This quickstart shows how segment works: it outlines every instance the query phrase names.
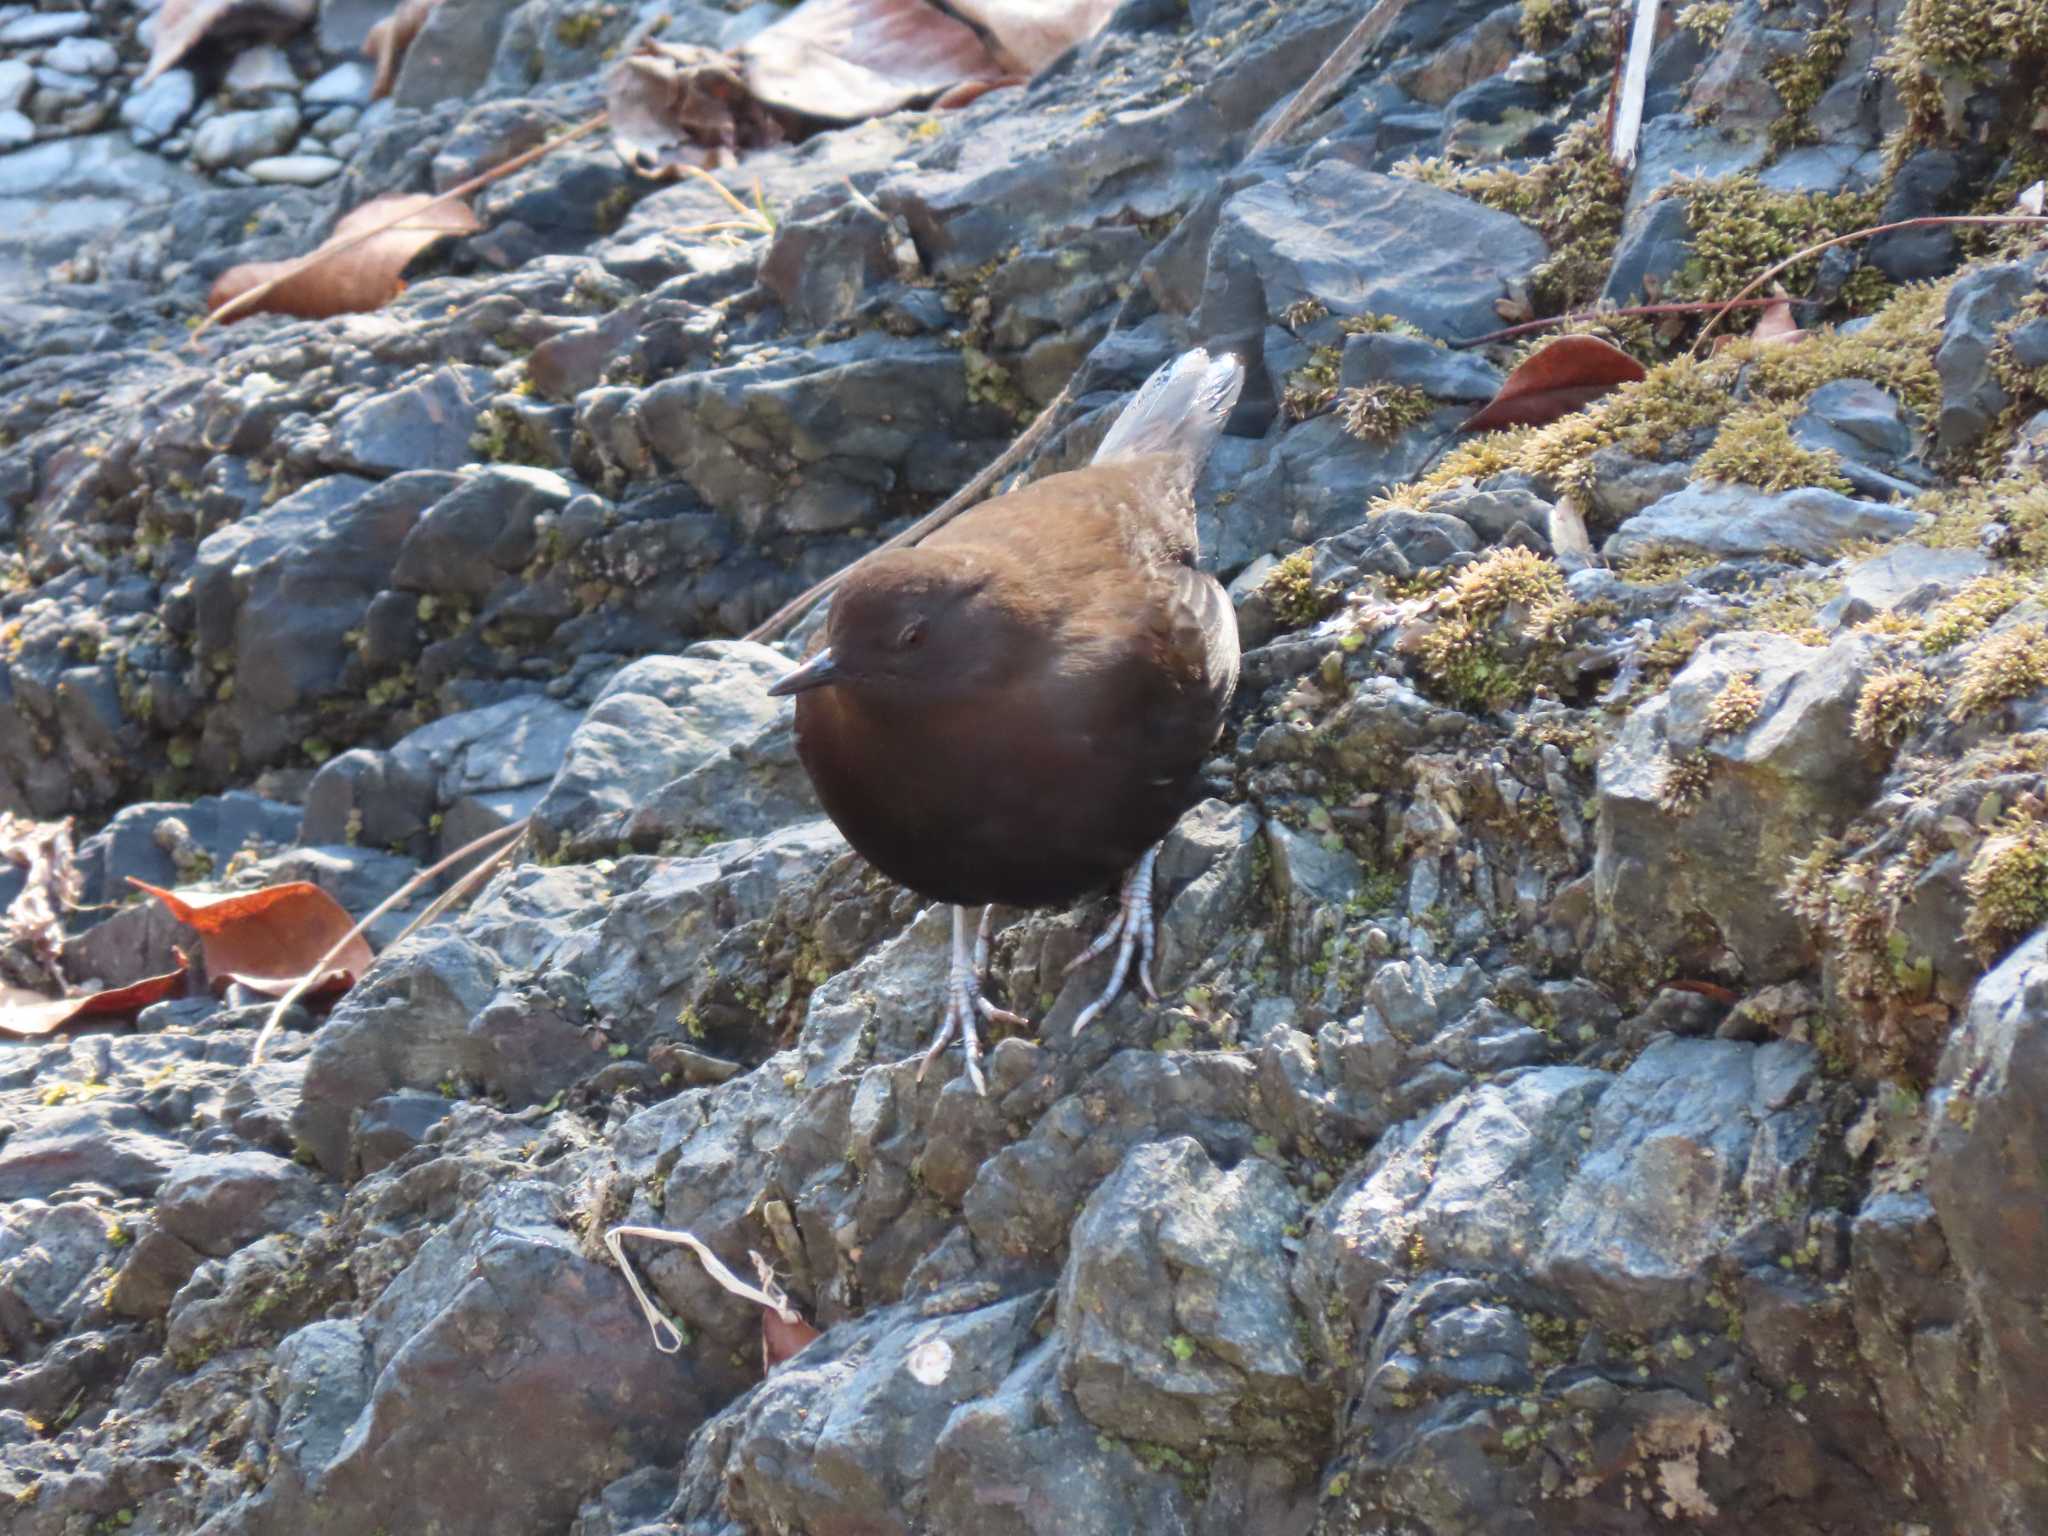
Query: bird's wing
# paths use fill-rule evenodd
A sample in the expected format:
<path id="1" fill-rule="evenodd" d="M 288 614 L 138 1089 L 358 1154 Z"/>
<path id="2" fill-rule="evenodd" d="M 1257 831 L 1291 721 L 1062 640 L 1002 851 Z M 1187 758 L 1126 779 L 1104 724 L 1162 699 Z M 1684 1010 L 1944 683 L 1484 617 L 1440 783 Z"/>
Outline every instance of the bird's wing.
<path id="1" fill-rule="evenodd" d="M 1238 630 L 1233 606 L 1226 591 L 1213 575 L 1183 564 L 1172 568 L 1160 605 L 1166 659 L 1178 682 L 1210 699 L 1219 722 L 1236 686 L 1240 657 Z"/>

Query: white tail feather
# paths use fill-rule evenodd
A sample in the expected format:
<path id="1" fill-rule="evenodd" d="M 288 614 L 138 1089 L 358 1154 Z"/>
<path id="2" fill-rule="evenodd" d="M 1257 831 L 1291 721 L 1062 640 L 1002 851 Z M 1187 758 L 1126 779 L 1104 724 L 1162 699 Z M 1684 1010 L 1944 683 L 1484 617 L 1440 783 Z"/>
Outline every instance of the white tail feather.
<path id="1" fill-rule="evenodd" d="M 1230 353 L 1212 358 L 1198 347 L 1161 366 L 1139 389 L 1109 429 L 1094 455 L 1094 464 L 1111 463 L 1149 455 L 1170 454 L 1180 459 L 1189 483 L 1201 473 L 1238 398 L 1246 374 L 1242 363 Z"/>

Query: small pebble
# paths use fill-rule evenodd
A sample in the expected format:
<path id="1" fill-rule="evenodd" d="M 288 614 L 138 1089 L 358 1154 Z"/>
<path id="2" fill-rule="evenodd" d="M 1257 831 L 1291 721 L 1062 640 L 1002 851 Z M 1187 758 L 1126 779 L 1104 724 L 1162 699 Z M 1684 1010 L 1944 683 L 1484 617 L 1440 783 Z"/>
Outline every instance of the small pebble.
<path id="1" fill-rule="evenodd" d="M 313 186 L 327 181 L 343 169 L 343 162 L 330 156 L 307 154 L 294 154 L 257 159 L 244 168 L 257 182 L 303 186 Z"/>
<path id="2" fill-rule="evenodd" d="M 35 128 L 30 119 L 19 111 L 9 109 L 0 111 L 0 152 L 16 149 L 32 143 L 35 138 Z"/>
<path id="3" fill-rule="evenodd" d="M 34 82 L 34 69 L 25 61 L 17 59 L 0 61 L 0 110 L 12 110 L 20 108 L 27 99 Z"/>
<path id="4" fill-rule="evenodd" d="M 243 50 L 234 60 L 223 79 L 224 88 L 235 97 L 260 98 L 274 91 L 294 91 L 299 83 L 296 73 L 282 50 L 272 45 L 261 45 Z"/>
<path id="5" fill-rule="evenodd" d="M 26 15 L 0 27 L 0 47 L 29 47 L 81 34 L 91 30 L 91 17 L 83 11 Z"/>
<path id="6" fill-rule="evenodd" d="M 372 72 L 363 64 L 350 61 L 335 66 L 310 83 L 302 93 L 303 101 L 310 106 L 336 104 L 357 105 L 366 104 L 373 79 Z"/>
<path id="7" fill-rule="evenodd" d="M 45 67 L 74 75 L 104 76 L 114 73 L 119 64 L 119 53 L 112 44 L 98 37 L 71 36 L 63 39 L 45 53 L 42 62 Z"/>

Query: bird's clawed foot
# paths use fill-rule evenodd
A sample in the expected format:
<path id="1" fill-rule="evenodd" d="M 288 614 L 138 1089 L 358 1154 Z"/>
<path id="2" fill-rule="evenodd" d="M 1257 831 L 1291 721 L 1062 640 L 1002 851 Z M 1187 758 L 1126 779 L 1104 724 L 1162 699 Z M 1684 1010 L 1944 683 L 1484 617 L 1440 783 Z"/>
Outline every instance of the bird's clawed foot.
<path id="1" fill-rule="evenodd" d="M 1069 973 L 1106 950 L 1114 940 L 1119 944 L 1113 969 L 1104 991 L 1077 1016 L 1072 1030 L 1075 1035 L 1113 1002 L 1123 988 L 1135 951 L 1140 982 L 1148 999 L 1158 998 L 1150 973 L 1157 928 L 1153 910 L 1153 874 L 1160 847 L 1156 845 L 1145 853 L 1126 875 L 1121 892 L 1120 911 L 1098 938 L 1067 967 Z"/>
<path id="2" fill-rule="evenodd" d="M 982 978 L 987 968 L 990 936 L 991 908 L 984 907 L 976 936 L 970 944 L 965 907 L 953 906 L 953 939 L 946 1007 L 942 1025 L 920 1064 L 917 1076 L 921 1082 L 925 1070 L 958 1031 L 961 1037 L 968 1076 L 978 1094 L 986 1095 L 986 1085 L 980 1067 L 977 1015 L 1015 1028 L 1030 1029 L 1030 1021 L 1015 1013 L 996 1007 L 981 995 Z"/>

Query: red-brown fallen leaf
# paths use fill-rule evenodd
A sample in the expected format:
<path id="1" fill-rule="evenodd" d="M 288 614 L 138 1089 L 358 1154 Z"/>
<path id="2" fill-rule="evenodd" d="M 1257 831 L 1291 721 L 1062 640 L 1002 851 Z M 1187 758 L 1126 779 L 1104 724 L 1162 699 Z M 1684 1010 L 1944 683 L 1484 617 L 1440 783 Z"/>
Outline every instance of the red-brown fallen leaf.
<path id="1" fill-rule="evenodd" d="M 371 101 L 383 98 L 393 89 L 405 54 L 440 0 L 402 0 L 393 13 L 370 28 L 361 51 L 374 60 L 375 72 L 370 94 Z"/>
<path id="2" fill-rule="evenodd" d="M 1638 381 L 1647 376 L 1643 365 L 1627 353 L 1590 335 L 1569 335 L 1555 339 L 1514 368 L 1493 399 L 1462 424 L 1461 430 L 1470 431 L 1521 425 L 1543 425 L 1570 413 L 1623 383 Z"/>
<path id="3" fill-rule="evenodd" d="M 764 1371 L 770 1371 L 794 1355 L 814 1339 L 820 1336 L 820 1331 L 798 1315 L 793 1321 L 786 1321 L 772 1308 L 762 1307 L 762 1346 Z"/>
<path id="4" fill-rule="evenodd" d="M 748 89 L 759 102 L 800 116 L 849 123 L 890 113 L 970 79 L 999 79 L 1007 73 L 973 29 L 923 0 L 806 0 L 797 8 L 735 50 Z"/>
<path id="5" fill-rule="evenodd" d="M 1013 75 L 995 79 L 979 79 L 964 81 L 950 88 L 932 102 L 932 110 L 955 110 L 966 106 L 991 91 L 1027 83 L 1028 76 Z"/>
<path id="6" fill-rule="evenodd" d="M 1118 0 L 952 0 L 952 10 L 986 30 L 994 39 L 999 52 L 1026 74 L 1036 73 L 1076 43 L 1090 39 L 1108 22 Z"/>
<path id="7" fill-rule="evenodd" d="M 136 84 L 145 86 L 182 59 L 208 32 L 231 19 L 239 30 L 258 30 L 278 34 L 294 30 L 312 17 L 316 8 L 315 0 L 166 0 L 155 17 L 156 24 L 149 63 Z"/>
<path id="8" fill-rule="evenodd" d="M 314 256 L 398 215 L 425 210 L 351 248 L 313 262 L 263 297 L 248 313 L 271 312 L 313 319 L 377 309 L 403 291 L 403 268 L 424 250 L 447 236 L 474 233 L 483 227 L 472 210 L 460 200 L 429 207 L 433 200 L 425 194 L 383 195 L 348 212 Z M 217 310 L 241 294 L 290 269 L 291 262 L 255 262 L 232 267 L 218 277 L 208 295 L 209 311 Z"/>
<path id="9" fill-rule="evenodd" d="M 25 1037 L 45 1035 L 81 1018 L 126 1014 L 182 994 L 189 972 L 182 962 L 173 972 L 85 995 L 54 998 L 0 985 L 0 1033 Z"/>
<path id="10" fill-rule="evenodd" d="M 268 996 L 281 996 L 296 985 L 355 924 L 345 909 L 311 882 L 290 882 L 249 891 L 190 898 L 130 878 L 131 884 L 155 897 L 174 916 L 201 934 L 207 973 L 215 984 L 232 980 Z M 357 935 L 308 989 L 309 993 L 347 988 L 368 967 L 374 955 L 366 940 Z"/>
<path id="11" fill-rule="evenodd" d="M 1740 994 L 1734 990 L 1717 983 L 1697 980 L 1668 980 L 1661 984 L 1668 989 L 1684 991 L 1705 997 L 1724 1006 L 1732 1006 L 1740 1001 Z"/>

